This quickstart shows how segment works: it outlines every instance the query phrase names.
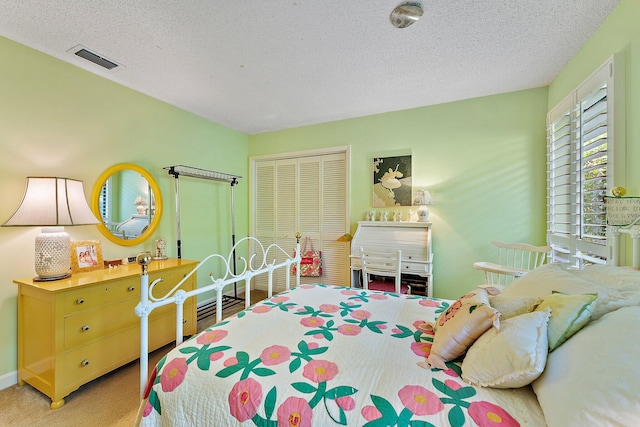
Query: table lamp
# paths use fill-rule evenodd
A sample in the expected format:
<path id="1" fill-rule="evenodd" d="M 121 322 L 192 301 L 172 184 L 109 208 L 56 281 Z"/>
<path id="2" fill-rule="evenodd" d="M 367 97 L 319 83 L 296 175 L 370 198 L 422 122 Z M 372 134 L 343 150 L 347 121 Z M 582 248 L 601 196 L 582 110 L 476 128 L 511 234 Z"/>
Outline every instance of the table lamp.
<path id="1" fill-rule="evenodd" d="M 70 237 L 64 230 L 65 225 L 81 225 L 96 224 L 100 222 L 95 216 L 88 205 L 85 196 L 82 181 L 65 178 L 51 177 L 28 177 L 25 192 L 21 203 L 13 215 L 1 226 L 42 226 L 42 233 L 36 237 L 35 246 L 35 269 L 38 276 L 33 281 L 49 281 L 62 279 L 70 276 Z"/>
<path id="2" fill-rule="evenodd" d="M 419 207 L 417 211 L 418 217 L 418 222 L 425 222 L 428 220 L 429 212 L 427 205 L 433 204 L 429 191 L 425 190 L 417 190 L 413 205 Z"/>

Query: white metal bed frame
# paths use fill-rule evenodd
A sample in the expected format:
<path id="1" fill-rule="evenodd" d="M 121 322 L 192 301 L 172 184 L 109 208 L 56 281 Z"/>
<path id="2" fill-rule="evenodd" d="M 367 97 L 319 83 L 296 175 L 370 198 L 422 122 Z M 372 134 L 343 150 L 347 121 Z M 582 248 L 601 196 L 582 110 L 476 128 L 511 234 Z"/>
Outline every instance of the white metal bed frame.
<path id="1" fill-rule="evenodd" d="M 140 395 L 143 396 L 148 378 L 148 339 L 149 335 L 148 326 L 148 317 L 154 309 L 173 303 L 176 305 L 176 346 L 183 342 L 183 304 L 189 298 L 207 292 L 216 291 L 216 324 L 222 320 L 222 298 L 224 287 L 245 280 L 245 308 L 250 307 L 250 297 L 251 281 L 253 277 L 263 274 L 268 274 L 268 297 L 272 297 L 273 289 L 273 272 L 278 269 L 285 268 L 286 290 L 290 289 L 291 277 L 289 273 L 291 266 L 296 263 L 295 286 L 300 286 L 300 234 L 296 233 L 295 255 L 293 256 L 276 244 L 271 244 L 265 249 L 261 242 L 252 237 L 247 237 L 240 240 L 235 244 L 226 258 L 218 254 L 211 254 L 204 259 L 166 294 L 160 297 L 153 296 L 153 290 L 156 284 L 162 281 L 162 277 L 149 284 L 148 279 L 148 266 L 152 261 L 152 255 L 148 252 L 138 254 L 137 261 L 142 267 L 141 282 L 141 299 L 135 309 L 135 313 L 140 317 Z M 223 261 L 226 270 L 221 278 L 215 278 L 210 274 L 212 284 L 187 291 L 179 288 L 187 280 L 210 259 L 218 259 Z M 235 273 L 235 253 L 238 246 L 245 243 L 249 245 L 251 254 L 248 260 L 243 257 L 238 258 L 243 266 L 241 273 Z M 276 255 L 283 255 L 287 258 L 283 262 L 276 264 Z M 262 259 L 255 257 L 261 253 Z"/>

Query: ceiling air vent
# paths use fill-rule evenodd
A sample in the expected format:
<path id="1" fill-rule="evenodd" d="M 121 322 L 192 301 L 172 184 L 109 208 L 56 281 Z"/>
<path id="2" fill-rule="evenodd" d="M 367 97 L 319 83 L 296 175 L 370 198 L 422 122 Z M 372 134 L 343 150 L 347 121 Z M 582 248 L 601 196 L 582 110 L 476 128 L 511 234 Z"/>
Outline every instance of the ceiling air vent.
<path id="1" fill-rule="evenodd" d="M 80 46 L 78 50 L 74 52 L 74 54 L 91 62 L 109 70 L 119 66 L 120 65 L 103 57 Z"/>

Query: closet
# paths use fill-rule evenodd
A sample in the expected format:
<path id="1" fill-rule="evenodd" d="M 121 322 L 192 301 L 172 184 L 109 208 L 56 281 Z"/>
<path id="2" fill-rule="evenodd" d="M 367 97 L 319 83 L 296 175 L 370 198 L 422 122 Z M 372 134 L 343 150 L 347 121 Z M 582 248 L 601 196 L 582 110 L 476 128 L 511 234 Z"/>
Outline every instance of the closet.
<path id="1" fill-rule="evenodd" d="M 302 277 L 302 283 L 320 283 L 340 285 L 349 285 L 349 261 L 350 247 L 348 242 L 337 241 L 350 229 L 348 210 L 349 178 L 348 148 L 341 148 L 331 153 L 295 153 L 295 155 L 264 158 L 252 158 L 251 215 L 251 230 L 253 235 L 266 244 L 275 243 L 284 248 L 292 250 L 295 246 L 295 234 L 298 230 L 304 237 L 309 236 L 316 250 L 322 250 L 323 273 L 321 277 Z M 255 285 L 257 289 L 266 289 L 266 284 L 257 281 Z M 275 277 L 274 284 L 284 283 L 284 277 Z"/>

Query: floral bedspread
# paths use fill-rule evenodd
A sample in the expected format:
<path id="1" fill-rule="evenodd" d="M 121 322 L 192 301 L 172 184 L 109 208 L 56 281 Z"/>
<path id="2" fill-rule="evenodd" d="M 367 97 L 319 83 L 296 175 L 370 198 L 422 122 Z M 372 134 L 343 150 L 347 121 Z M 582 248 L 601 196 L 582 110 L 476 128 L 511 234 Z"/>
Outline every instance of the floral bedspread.
<path id="1" fill-rule="evenodd" d="M 200 333 L 173 350 L 158 363 L 156 377 L 143 409 L 142 425 L 207 426 L 340 426 L 516 426 L 520 425 L 545 426 L 544 419 L 531 389 L 503 390 L 473 387 L 461 381 L 459 364 L 449 362 L 447 370 L 428 370 L 418 365 L 429 352 L 433 337 L 424 324 L 435 320 L 451 301 L 324 285 L 304 285 L 293 290 L 276 295 Z"/>

